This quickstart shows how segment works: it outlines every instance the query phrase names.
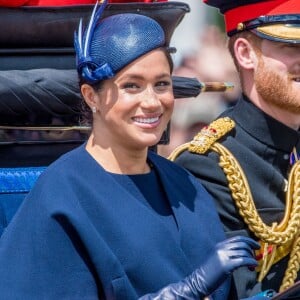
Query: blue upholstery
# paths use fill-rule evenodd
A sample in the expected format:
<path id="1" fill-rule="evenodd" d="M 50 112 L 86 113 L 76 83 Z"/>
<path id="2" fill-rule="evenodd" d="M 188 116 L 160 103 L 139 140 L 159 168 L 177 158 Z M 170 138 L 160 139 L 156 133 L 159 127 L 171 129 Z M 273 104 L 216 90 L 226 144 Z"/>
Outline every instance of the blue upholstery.
<path id="1" fill-rule="evenodd" d="M 17 210 L 22 202 L 26 195 L 31 189 L 40 175 L 45 169 L 47 167 L 21 167 L 19 168 L 0 168 L 0 235 L 11 220 Z"/>

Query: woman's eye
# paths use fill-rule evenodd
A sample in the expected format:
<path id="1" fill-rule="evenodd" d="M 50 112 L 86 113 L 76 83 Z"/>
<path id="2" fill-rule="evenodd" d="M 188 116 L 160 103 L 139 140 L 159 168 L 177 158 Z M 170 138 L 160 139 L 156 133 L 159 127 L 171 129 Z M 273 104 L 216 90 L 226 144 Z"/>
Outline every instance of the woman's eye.
<path id="1" fill-rule="evenodd" d="M 167 90 L 171 84 L 171 82 L 169 81 L 161 81 L 156 84 L 156 88 L 161 91 Z"/>
<path id="2" fill-rule="evenodd" d="M 123 85 L 123 89 L 138 89 L 139 87 L 137 84 L 133 83 L 127 83 Z"/>
<path id="3" fill-rule="evenodd" d="M 168 81 L 161 81 L 156 84 L 158 86 L 169 86 L 171 83 Z"/>

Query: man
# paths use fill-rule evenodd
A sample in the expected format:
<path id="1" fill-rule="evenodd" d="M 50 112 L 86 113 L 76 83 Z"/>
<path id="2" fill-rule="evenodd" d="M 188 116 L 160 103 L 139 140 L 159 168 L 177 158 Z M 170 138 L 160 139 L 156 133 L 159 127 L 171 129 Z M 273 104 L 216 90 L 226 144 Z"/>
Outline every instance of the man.
<path id="1" fill-rule="evenodd" d="M 218 119 L 198 133 L 191 142 L 183 145 L 174 150 L 170 158 L 186 168 L 198 177 L 215 199 L 217 208 L 228 236 L 245 235 L 253 237 L 260 241 L 261 248 L 257 255 L 259 266 L 254 273 L 242 268 L 234 276 L 239 298 L 246 297 L 271 288 L 277 291 L 282 291 L 293 285 L 299 276 L 300 238 L 296 238 L 300 229 L 300 164 L 299 160 L 300 142 L 300 0 L 246 0 L 242 1 L 232 0 L 203 0 L 207 4 L 218 8 L 225 17 L 227 33 L 229 37 L 229 48 L 239 73 L 243 93 L 237 104 L 222 114 Z M 296 294 L 288 299 L 300 299 L 300 294 Z"/>

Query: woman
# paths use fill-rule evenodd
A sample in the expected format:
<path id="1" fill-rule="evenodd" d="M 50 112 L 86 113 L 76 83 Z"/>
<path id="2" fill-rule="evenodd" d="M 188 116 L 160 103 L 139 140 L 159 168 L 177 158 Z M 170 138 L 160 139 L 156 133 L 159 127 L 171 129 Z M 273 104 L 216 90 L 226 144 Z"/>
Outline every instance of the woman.
<path id="1" fill-rule="evenodd" d="M 174 101 L 171 78 L 172 64 L 163 28 L 151 18 L 135 14 L 117 14 L 98 21 L 105 5 L 95 9 L 89 25 L 84 33 L 80 26 L 75 41 L 77 56 L 77 66 L 83 98 L 93 115 L 91 136 L 84 145 L 58 159 L 43 173 L 13 220 L 4 232 L 0 244 L 0 290 L 2 299 L 201 299 L 212 294 L 214 299 L 227 299 L 229 294 L 229 274 L 239 266 L 256 266 L 256 261 L 252 256 L 252 250 L 257 248 L 257 243 L 247 238 L 238 237 L 224 241 L 224 234 L 211 199 L 207 193 L 187 171 L 150 151 L 149 147 L 157 144 L 171 117 Z"/>

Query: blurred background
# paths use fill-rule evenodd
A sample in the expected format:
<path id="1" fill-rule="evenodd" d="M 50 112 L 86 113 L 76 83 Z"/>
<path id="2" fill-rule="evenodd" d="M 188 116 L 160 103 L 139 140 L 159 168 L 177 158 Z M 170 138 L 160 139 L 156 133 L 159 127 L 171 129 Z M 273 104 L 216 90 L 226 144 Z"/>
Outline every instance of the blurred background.
<path id="1" fill-rule="evenodd" d="M 190 5 L 191 12 L 186 15 L 176 30 L 171 41 L 171 46 L 177 47 L 177 53 L 173 56 L 175 63 L 174 75 L 183 76 L 194 77 L 203 82 L 229 82 L 234 85 L 234 89 L 226 92 L 205 92 L 194 98 L 182 99 L 176 99 L 174 111 L 170 126 L 170 143 L 167 145 L 159 145 L 158 152 L 165 157 L 169 155 L 171 151 L 181 144 L 191 140 L 196 133 L 200 131 L 202 127 L 208 124 L 227 108 L 235 104 L 240 92 L 239 80 L 234 65 L 227 48 L 227 39 L 224 29 L 223 17 L 219 13 L 217 9 L 208 6 L 197 0 L 188 0 L 184 1 Z"/>

